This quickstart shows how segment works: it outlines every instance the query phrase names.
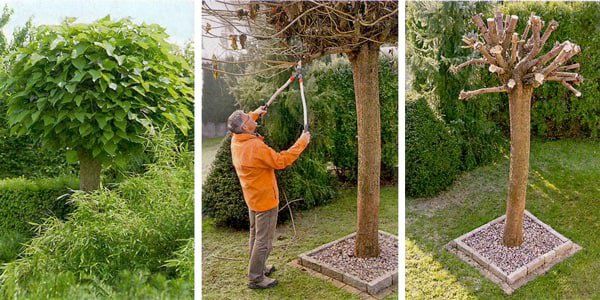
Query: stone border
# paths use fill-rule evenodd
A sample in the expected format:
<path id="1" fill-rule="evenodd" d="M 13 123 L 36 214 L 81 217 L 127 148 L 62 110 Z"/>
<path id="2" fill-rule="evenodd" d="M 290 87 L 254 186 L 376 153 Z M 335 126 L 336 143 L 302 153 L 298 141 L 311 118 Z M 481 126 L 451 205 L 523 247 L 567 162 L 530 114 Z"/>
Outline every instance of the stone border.
<path id="1" fill-rule="evenodd" d="M 303 253 L 299 255 L 299 262 L 302 266 L 325 275 L 335 280 L 356 288 L 360 291 L 365 292 L 371 295 L 376 295 L 387 288 L 398 284 L 398 269 L 388 272 L 368 282 L 360 279 L 357 277 L 346 273 L 332 266 L 314 259 L 310 255 L 332 246 L 334 244 L 355 236 L 357 233 L 352 233 L 334 241 L 325 244 L 312 250 Z M 397 239 L 396 236 L 380 230 L 379 233 Z"/>
<path id="2" fill-rule="evenodd" d="M 502 221 L 505 219 L 505 215 L 495 219 L 451 241 L 445 248 L 466 262 L 479 270 L 481 274 L 500 286 L 506 294 L 510 294 L 523 285 L 548 271 L 551 267 L 578 252 L 582 248 L 574 243 L 534 216 L 526 209 L 525 214 L 549 232 L 559 238 L 563 243 L 525 265 L 510 273 L 505 272 L 489 260 L 474 249 L 465 244 L 463 240 L 473 234 L 487 227 Z"/>

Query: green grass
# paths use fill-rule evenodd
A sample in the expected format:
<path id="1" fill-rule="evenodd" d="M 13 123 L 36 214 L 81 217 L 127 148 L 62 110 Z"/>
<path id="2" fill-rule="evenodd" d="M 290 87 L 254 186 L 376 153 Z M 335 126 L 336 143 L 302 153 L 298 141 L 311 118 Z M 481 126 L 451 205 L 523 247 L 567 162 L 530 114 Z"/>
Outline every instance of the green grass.
<path id="1" fill-rule="evenodd" d="M 208 174 L 209 169 L 211 164 L 214 159 L 220 144 L 224 137 L 218 137 L 216 138 L 202 138 L 202 174 Z"/>
<path id="2" fill-rule="evenodd" d="M 552 268 L 549 272 L 515 291 L 510 299 L 600 299 L 600 237 L 600 180 L 600 144 L 596 141 L 580 141 L 567 140 L 548 142 L 532 142 L 531 165 L 526 208 L 544 222 L 583 247 L 581 251 Z M 498 163 L 483 167 L 462 175 L 449 190 L 433 198 L 406 199 L 406 291 L 408 299 L 499 299 L 506 298 L 501 289 L 485 278 L 476 270 L 445 250 L 444 245 L 453 239 L 504 214 L 509 161 L 505 158 Z"/>
<path id="3" fill-rule="evenodd" d="M 202 265 L 203 299 L 358 299 L 358 297 L 336 287 L 332 284 L 311 276 L 287 264 L 300 254 L 355 231 L 356 225 L 356 193 L 354 189 L 342 191 L 340 198 L 329 204 L 306 211 L 294 212 L 297 235 L 293 240 L 294 233 L 290 222 L 278 226 L 277 232 L 279 237 L 275 242 L 269 261 L 279 269 L 272 276 L 280 281 L 276 288 L 261 291 L 251 290 L 246 287 L 247 282 L 248 244 L 247 246 L 248 232 L 215 227 L 211 218 L 203 218 L 203 260 Z M 396 187 L 386 187 L 381 189 L 380 222 L 380 229 L 397 235 L 398 215 L 398 195 Z M 398 293 L 394 293 L 385 299 L 396 299 Z"/>

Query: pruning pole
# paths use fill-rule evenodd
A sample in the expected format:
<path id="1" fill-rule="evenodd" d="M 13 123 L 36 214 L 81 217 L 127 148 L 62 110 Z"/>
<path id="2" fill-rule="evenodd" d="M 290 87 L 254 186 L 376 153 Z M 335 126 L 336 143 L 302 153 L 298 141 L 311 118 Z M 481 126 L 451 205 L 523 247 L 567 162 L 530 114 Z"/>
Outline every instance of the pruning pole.
<path id="1" fill-rule="evenodd" d="M 265 109 L 269 107 L 278 95 L 294 81 L 296 77 L 295 77 L 294 73 L 277 91 L 273 94 L 265 105 Z"/>
<path id="2" fill-rule="evenodd" d="M 307 108 L 305 96 L 304 91 L 303 83 L 302 68 L 302 64 L 299 60 L 297 68 L 296 66 L 296 71 L 299 83 L 300 88 L 301 100 L 302 100 L 303 112 L 304 130 L 305 132 L 309 130 L 308 119 Z"/>

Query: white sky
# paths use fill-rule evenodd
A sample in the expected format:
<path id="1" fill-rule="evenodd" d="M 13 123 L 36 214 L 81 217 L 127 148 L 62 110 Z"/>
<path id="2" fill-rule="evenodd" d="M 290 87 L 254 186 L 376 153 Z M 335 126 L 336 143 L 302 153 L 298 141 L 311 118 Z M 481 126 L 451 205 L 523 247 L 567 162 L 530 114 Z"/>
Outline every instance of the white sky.
<path id="1" fill-rule="evenodd" d="M 76 17 L 79 22 L 88 23 L 108 15 L 115 19 L 130 17 L 137 23 L 155 23 L 163 26 L 171 37 L 169 41 L 182 45 L 189 40 L 193 39 L 194 31 L 194 5 L 193 0 L 0 0 L 0 10 L 7 4 L 14 12 L 9 22 L 3 31 L 10 39 L 15 26 L 21 27 L 32 16 L 34 25 L 49 24 L 47 25 L 58 24 L 66 17 Z"/>

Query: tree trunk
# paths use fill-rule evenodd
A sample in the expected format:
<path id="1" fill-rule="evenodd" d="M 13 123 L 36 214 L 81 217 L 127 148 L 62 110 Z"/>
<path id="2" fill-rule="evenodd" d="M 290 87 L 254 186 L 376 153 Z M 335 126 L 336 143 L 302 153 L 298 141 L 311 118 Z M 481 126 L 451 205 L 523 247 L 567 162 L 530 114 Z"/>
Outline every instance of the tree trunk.
<path id="1" fill-rule="evenodd" d="M 94 159 L 92 155 L 87 151 L 78 151 L 78 156 L 80 164 L 80 171 L 79 175 L 80 181 L 80 190 L 87 192 L 91 192 L 96 190 L 100 188 L 100 176 L 102 167 L 100 161 Z"/>
<path id="2" fill-rule="evenodd" d="M 378 217 L 380 196 L 381 133 L 378 76 L 379 65 L 378 61 L 379 51 L 378 47 L 374 45 L 363 45 L 358 52 L 351 56 L 353 71 L 354 88 L 356 105 L 358 142 L 358 173 L 357 204 L 358 210 L 357 214 L 358 228 L 356 237 L 355 252 L 356 257 L 378 257 L 380 252 L 378 240 Z"/>
<path id="3" fill-rule="evenodd" d="M 510 128 L 511 147 L 510 156 L 509 188 L 508 192 L 506 214 L 506 220 L 503 239 L 504 245 L 511 247 L 521 246 L 523 240 L 523 222 L 526 199 L 526 194 L 529 166 L 530 144 L 530 121 L 531 99 L 533 87 L 529 86 L 524 86 L 520 81 L 509 94 Z"/>

